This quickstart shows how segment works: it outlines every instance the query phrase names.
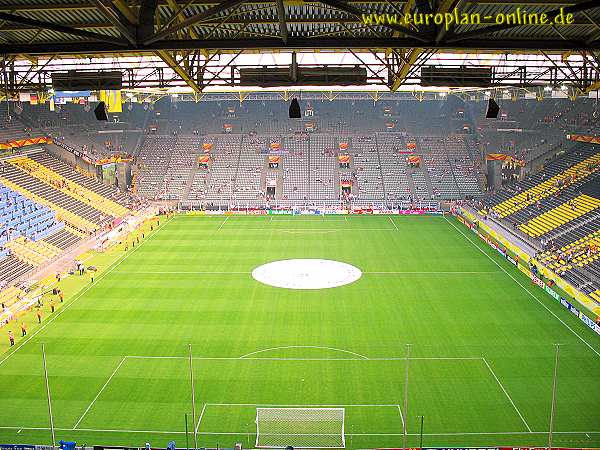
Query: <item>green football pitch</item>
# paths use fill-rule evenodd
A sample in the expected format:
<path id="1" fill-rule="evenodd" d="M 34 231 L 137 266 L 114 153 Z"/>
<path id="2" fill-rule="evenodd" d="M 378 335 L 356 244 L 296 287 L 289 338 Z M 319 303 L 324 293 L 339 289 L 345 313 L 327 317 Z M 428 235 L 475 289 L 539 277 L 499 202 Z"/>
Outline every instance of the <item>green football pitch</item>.
<path id="1" fill-rule="evenodd" d="M 63 308 L 0 357 L 0 443 L 51 443 L 40 343 L 45 343 L 56 438 L 92 445 L 164 446 L 173 439 L 178 447 L 193 446 L 192 430 L 197 428 L 198 446 L 253 447 L 256 441 L 256 410 L 262 407 L 344 408 L 345 445 L 349 448 L 402 447 L 405 422 L 410 446 L 419 446 L 422 419 L 424 446 L 544 446 L 548 436 L 556 342 L 561 344 L 557 389 L 554 445 L 574 447 L 600 447 L 600 338 L 453 218 L 438 217 L 339 216 L 177 217 L 165 221 L 132 250 L 122 252 L 97 279 L 69 298 Z M 351 264 L 363 272 L 359 280 L 341 287 L 305 290 L 272 287 L 256 281 L 250 274 L 256 267 L 273 261 L 304 258 L 327 259 Z M 193 424 L 188 351 L 192 344 L 197 419 Z M 406 366 L 409 373 L 407 410 L 404 406 Z M 187 412 L 190 434 L 185 435 Z"/>

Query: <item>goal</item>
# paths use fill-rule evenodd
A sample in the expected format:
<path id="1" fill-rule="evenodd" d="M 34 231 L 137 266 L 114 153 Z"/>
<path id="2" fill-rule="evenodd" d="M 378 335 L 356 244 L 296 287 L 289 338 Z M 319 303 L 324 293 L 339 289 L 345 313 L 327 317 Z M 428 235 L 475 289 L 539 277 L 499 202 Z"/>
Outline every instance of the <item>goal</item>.
<path id="1" fill-rule="evenodd" d="M 256 408 L 256 425 L 257 429 L 256 448 L 285 448 L 289 446 L 296 448 L 345 448 L 344 425 L 344 408 Z"/>

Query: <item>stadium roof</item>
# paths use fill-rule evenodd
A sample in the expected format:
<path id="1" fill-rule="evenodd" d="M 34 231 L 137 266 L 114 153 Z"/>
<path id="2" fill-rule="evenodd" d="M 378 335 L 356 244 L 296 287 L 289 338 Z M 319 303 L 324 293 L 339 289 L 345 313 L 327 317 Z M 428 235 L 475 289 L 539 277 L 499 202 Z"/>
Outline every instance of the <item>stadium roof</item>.
<path id="1" fill-rule="evenodd" d="M 597 88 L 600 77 L 600 3 L 596 0 L 577 1 L 557 0 L 527 1 L 505 0 L 381 0 L 365 1 L 323 0 L 318 1 L 254 0 L 0 0 L 0 53 L 3 57 L 3 67 L 14 67 L 16 80 L 27 74 L 22 87 L 30 88 L 32 83 L 46 84 L 39 74 L 67 58 L 95 57 L 106 68 L 136 71 L 143 58 L 151 68 L 174 73 L 176 78 L 197 93 L 212 82 L 236 77 L 227 70 L 245 55 L 261 52 L 284 53 L 284 61 L 294 51 L 315 54 L 314 64 L 328 64 L 321 61 L 319 53 L 340 52 L 350 56 L 344 64 L 367 67 L 371 81 L 394 90 L 418 77 L 420 67 L 429 63 L 436 54 L 437 64 L 456 67 L 481 65 L 481 54 L 488 60 L 491 54 L 510 55 L 505 70 L 504 84 L 525 86 L 537 82 L 556 84 L 563 81 L 573 84 L 581 94 Z M 513 23 L 518 14 L 522 20 L 524 11 L 538 18 L 546 14 L 549 24 Z M 463 19 L 463 14 L 468 14 L 469 24 L 457 24 L 456 19 Z M 416 17 L 424 21 L 427 14 L 431 23 L 415 25 Z M 152 75 L 156 85 L 170 80 Z M 246 65 L 265 65 L 256 57 Z M 444 23 L 433 23 L 438 12 Z M 214 67 L 207 80 L 205 70 Z M 526 69 L 537 66 L 544 69 L 536 71 Z M 138 58 L 136 65 L 128 65 L 132 59 Z M 572 23 L 564 23 L 569 14 Z"/>

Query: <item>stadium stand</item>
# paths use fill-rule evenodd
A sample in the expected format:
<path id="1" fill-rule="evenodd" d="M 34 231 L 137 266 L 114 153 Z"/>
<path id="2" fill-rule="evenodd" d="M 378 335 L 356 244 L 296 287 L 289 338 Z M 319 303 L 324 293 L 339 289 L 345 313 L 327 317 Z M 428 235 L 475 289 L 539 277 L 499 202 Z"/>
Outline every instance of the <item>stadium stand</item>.
<path id="1" fill-rule="evenodd" d="M 510 190 L 503 190 L 486 201 L 493 211 L 503 218 L 511 215 L 546 198 L 580 182 L 590 175 L 600 170 L 600 152 L 592 145 L 578 144 L 572 150 L 555 161 L 545 166 L 543 171 L 528 178 L 518 183 Z"/>
<path id="2" fill-rule="evenodd" d="M 386 187 L 384 183 L 380 158 L 377 146 L 377 139 L 373 136 L 354 136 L 349 138 L 352 158 L 351 162 L 357 185 L 357 190 L 355 204 L 373 203 L 378 204 L 382 204 L 385 200 Z"/>
<path id="3" fill-rule="evenodd" d="M 97 121 L 91 111 L 76 103 L 69 103 L 57 106 L 54 111 L 50 111 L 47 105 L 33 105 L 22 103 L 23 113 L 18 117 L 35 133 L 52 136 L 55 140 L 68 147 L 82 152 L 88 159 L 95 160 L 105 158 L 115 154 L 134 154 L 142 131 L 144 120 L 149 112 L 137 108 L 130 110 L 126 109 L 117 116 L 111 117 L 111 121 L 103 122 Z"/>
<path id="4" fill-rule="evenodd" d="M 416 193 L 414 187 L 411 189 L 407 172 L 407 166 L 405 157 L 399 152 L 407 147 L 402 135 L 394 133 L 377 133 L 376 138 L 377 150 L 379 158 L 381 162 L 381 168 L 387 201 L 393 203 L 397 201 L 414 197 L 421 197 L 424 193 Z"/>
<path id="5" fill-rule="evenodd" d="M 533 237 L 539 237 L 544 235 L 550 231 L 600 207 L 600 199 L 583 194 L 562 204 L 561 205 L 535 217 L 524 224 L 518 226 L 518 228 Z"/>
<path id="6" fill-rule="evenodd" d="M 67 195 L 81 202 L 89 205 L 93 204 L 95 208 L 112 217 L 123 217 L 127 212 L 126 208 L 114 202 L 83 186 L 76 183 L 49 169 L 45 166 L 28 157 L 17 157 L 9 160 L 8 162 L 13 165 L 20 168 L 34 177 L 56 188 Z"/>
<path id="7" fill-rule="evenodd" d="M 285 206 L 290 206 L 307 201 L 309 197 L 309 165 L 310 143 L 307 136 L 303 135 L 298 136 L 293 135 L 291 136 L 285 136 L 282 141 L 282 148 L 287 149 L 287 152 L 282 159 L 283 173 L 283 180 L 282 187 L 283 191 L 281 204 Z"/>
<path id="8" fill-rule="evenodd" d="M 322 204 L 335 204 L 339 202 L 339 177 L 337 171 L 338 162 L 337 159 L 337 150 L 339 143 L 339 137 L 331 135 L 314 134 L 310 136 L 310 142 L 309 165 L 310 169 L 309 180 L 309 200 Z M 367 181 L 364 177 L 362 181 Z"/>
<path id="9" fill-rule="evenodd" d="M 165 185 L 166 179 L 166 174 L 174 147 L 173 144 L 173 137 L 165 135 L 148 135 L 145 139 L 137 159 L 137 192 L 141 195 L 153 199 L 157 199 L 166 193 Z"/>
<path id="10" fill-rule="evenodd" d="M 213 158 L 211 169 L 208 191 L 206 195 L 206 202 L 213 206 L 227 205 L 234 200 L 234 185 L 239 164 L 242 140 L 242 135 L 221 135 L 223 136 L 213 137 Z"/>
<path id="11" fill-rule="evenodd" d="M 0 185 L 0 285 L 4 286 L 31 270 L 35 266 L 48 259 L 52 258 L 58 254 L 54 246 L 49 242 L 43 242 L 44 238 L 51 238 L 63 232 L 64 224 L 57 220 L 56 214 L 47 207 L 33 201 L 1 184 Z"/>
<path id="12" fill-rule="evenodd" d="M 127 206 L 130 201 L 126 194 L 118 189 L 102 183 L 92 177 L 83 175 L 79 172 L 73 169 L 73 167 L 65 163 L 45 152 L 28 153 L 28 157 L 65 178 L 70 180 L 87 189 L 94 192 L 100 196 L 113 201 L 123 206 Z"/>
<path id="13" fill-rule="evenodd" d="M 160 198 L 167 200 L 177 200 L 182 198 L 185 191 L 190 182 L 190 176 L 193 166 L 198 154 L 200 145 L 200 139 L 195 136 L 190 136 L 178 135 L 175 146 L 172 151 L 168 167 L 165 173 L 165 191 Z"/>
<path id="14" fill-rule="evenodd" d="M 339 202 L 341 177 L 352 177 L 352 196 L 356 202 L 376 203 L 415 198 L 453 199 L 481 195 L 480 180 L 473 175 L 475 165 L 474 144 L 457 133 L 465 120 L 449 121 L 451 107 L 439 102 L 373 102 L 359 100 L 347 103 L 325 102 L 307 106 L 304 117 L 298 121 L 282 119 L 288 113 L 285 102 L 203 102 L 202 107 L 192 102 L 162 101 L 155 104 L 125 109 L 116 122 L 99 123 L 80 105 L 67 103 L 51 113 L 41 105 L 24 105 L 23 119 L 35 129 L 54 136 L 58 144 L 94 159 L 121 153 L 136 154 L 134 177 L 136 192 L 146 198 L 157 200 L 174 200 L 199 206 L 204 203 L 253 202 L 257 206 L 264 206 L 267 146 L 252 147 L 258 142 L 278 140 L 284 150 L 278 181 L 281 185 L 274 200 L 283 204 L 289 200 L 334 204 Z M 427 149 L 421 167 L 413 171 L 407 169 L 401 150 L 406 136 L 413 136 L 434 142 L 437 137 L 444 137 L 438 148 Z M 49 161 L 41 154 L 30 158 L 64 177 L 92 190 L 100 186 L 90 186 L 68 167 L 57 167 L 61 162 Z M 337 164 L 338 143 L 343 141 L 354 142 L 349 151 L 355 153 L 350 172 L 339 172 Z M 197 168 L 196 159 L 201 152 L 197 144 L 209 141 L 212 136 L 217 140 L 208 169 Z M 126 206 L 128 201 L 114 192 L 96 192 Z M 226 141 L 238 147 L 239 155 L 222 155 Z M 293 172 L 306 172 L 308 177 L 292 182 Z M 392 132 L 386 129 L 386 123 L 392 121 L 396 126 Z M 389 117 L 383 114 L 386 107 L 393 111 Z M 348 113 L 347 104 L 352 106 L 352 114 Z"/>
<path id="15" fill-rule="evenodd" d="M 236 173 L 233 197 L 236 202 L 241 202 L 244 204 L 248 202 L 259 205 L 264 205 L 264 194 L 265 180 L 266 154 L 261 152 L 261 146 L 266 150 L 266 141 L 258 140 L 254 137 L 250 137 L 242 136 L 241 148 L 238 167 Z M 271 138 L 275 141 L 279 138 Z"/>
<path id="16" fill-rule="evenodd" d="M 537 261 L 556 273 L 571 284 L 597 301 L 600 300 L 600 262 L 598 258 L 598 231 L 600 227 L 600 149 L 596 144 L 573 143 L 568 151 L 544 165 L 541 171 L 532 175 L 482 199 L 478 204 L 482 207 L 480 211 L 484 216 L 489 215 L 513 233 L 519 233 L 535 246 L 541 249 L 537 256 Z"/>

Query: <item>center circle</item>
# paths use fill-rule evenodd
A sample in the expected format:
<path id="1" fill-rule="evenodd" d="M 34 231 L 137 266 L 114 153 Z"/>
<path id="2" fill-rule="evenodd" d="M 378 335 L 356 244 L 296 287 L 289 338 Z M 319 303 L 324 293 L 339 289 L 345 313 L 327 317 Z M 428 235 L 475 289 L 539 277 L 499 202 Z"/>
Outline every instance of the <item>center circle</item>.
<path id="1" fill-rule="evenodd" d="M 341 262 L 323 259 L 290 259 L 271 262 L 255 268 L 251 273 L 254 279 L 264 284 L 280 288 L 295 289 L 323 289 L 337 287 L 352 283 L 362 277 L 362 273 L 356 266 Z"/>

